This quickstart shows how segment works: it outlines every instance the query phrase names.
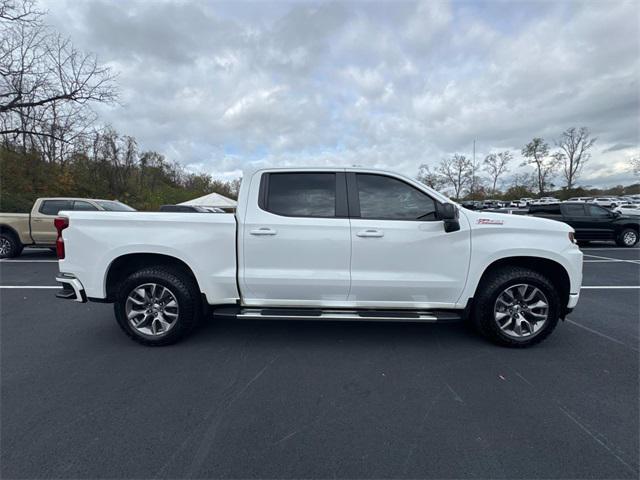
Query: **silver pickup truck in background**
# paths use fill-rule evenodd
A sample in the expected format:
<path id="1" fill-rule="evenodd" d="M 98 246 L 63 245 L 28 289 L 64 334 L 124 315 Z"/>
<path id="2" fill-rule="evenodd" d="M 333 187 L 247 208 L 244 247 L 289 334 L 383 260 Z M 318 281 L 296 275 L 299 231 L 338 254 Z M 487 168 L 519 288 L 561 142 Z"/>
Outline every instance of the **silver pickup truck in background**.
<path id="1" fill-rule="evenodd" d="M 54 248 L 57 234 L 54 221 L 60 210 L 71 211 L 135 211 L 134 209 L 118 201 L 95 199 L 60 197 L 51 198 L 38 198 L 34 203 L 30 213 L 0 213 L 0 258 L 12 258 L 20 255 L 24 247 L 39 247 Z"/>

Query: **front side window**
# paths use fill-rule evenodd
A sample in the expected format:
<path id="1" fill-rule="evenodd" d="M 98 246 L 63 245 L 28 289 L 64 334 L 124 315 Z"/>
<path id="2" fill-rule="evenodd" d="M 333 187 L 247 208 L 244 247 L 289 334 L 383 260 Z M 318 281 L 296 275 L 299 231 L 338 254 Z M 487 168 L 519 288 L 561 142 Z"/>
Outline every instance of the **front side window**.
<path id="1" fill-rule="evenodd" d="M 287 216 L 310 217 L 336 217 L 336 173 L 270 173 L 268 180 L 268 187 L 265 202 L 265 209 L 272 213 Z"/>
<path id="2" fill-rule="evenodd" d="M 436 220 L 436 209 L 434 200 L 421 191 L 398 179 L 386 176 L 373 174 L 356 174 L 361 219 L 369 219 L 400 220 Z"/>
<path id="3" fill-rule="evenodd" d="M 589 216 L 596 217 L 608 217 L 608 212 L 604 209 L 598 206 L 594 205 L 587 205 L 587 213 Z"/>
<path id="4" fill-rule="evenodd" d="M 73 210 L 73 202 L 70 200 L 44 200 L 39 210 L 39 212 L 45 215 L 58 215 L 59 211 L 64 210 Z"/>
<path id="5" fill-rule="evenodd" d="M 122 212 L 129 211 L 135 211 L 135 209 L 123 203 L 116 201 L 99 200 L 95 202 L 107 211 L 118 211 Z"/>
<path id="6" fill-rule="evenodd" d="M 74 205 L 73 209 L 77 211 L 96 211 L 97 209 L 95 206 L 87 202 L 83 201 L 74 201 Z"/>

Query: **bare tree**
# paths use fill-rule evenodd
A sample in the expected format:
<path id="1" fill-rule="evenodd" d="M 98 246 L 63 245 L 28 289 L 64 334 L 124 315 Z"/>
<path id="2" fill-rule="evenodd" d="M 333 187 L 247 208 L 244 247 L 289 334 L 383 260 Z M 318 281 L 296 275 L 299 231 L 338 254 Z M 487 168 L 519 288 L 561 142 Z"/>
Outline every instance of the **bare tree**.
<path id="1" fill-rule="evenodd" d="M 422 182 L 429 187 L 437 191 L 441 190 L 444 186 L 445 182 L 441 174 L 436 171 L 432 170 L 429 165 L 424 164 L 420 166 L 417 177 L 418 181 Z"/>
<path id="2" fill-rule="evenodd" d="M 438 173 L 440 173 L 444 179 L 446 184 L 451 186 L 453 188 L 454 198 L 459 199 L 461 194 L 470 182 L 472 174 L 471 166 L 471 161 L 464 156 L 465 155 L 454 154 L 454 156 L 442 160 L 438 168 Z"/>
<path id="3" fill-rule="evenodd" d="M 486 156 L 483 162 L 484 169 L 489 175 L 492 186 L 492 194 L 496 194 L 497 185 L 499 178 L 508 171 L 508 165 L 514 156 L 508 151 L 504 151 L 496 154 L 494 153 Z"/>
<path id="4" fill-rule="evenodd" d="M 21 139 L 26 149 L 28 141 L 33 147 L 35 137 L 46 137 L 62 141 L 56 122 L 62 119 L 68 120 L 72 115 L 77 119 L 79 110 L 87 111 L 91 103 L 115 101 L 117 94 L 112 73 L 109 68 L 99 65 L 94 55 L 80 51 L 72 45 L 71 41 L 55 33 L 43 22 L 43 14 L 34 8 L 34 2 L 29 0 L 0 0 L 0 29 L 2 33 L 0 40 L 0 134 Z"/>
<path id="5" fill-rule="evenodd" d="M 563 132 L 560 137 L 556 142 L 557 146 L 561 149 L 564 154 L 562 165 L 563 167 L 562 172 L 565 179 L 567 189 L 573 188 L 577 179 L 583 168 L 590 158 L 590 150 L 598 138 L 591 138 L 590 130 L 586 127 L 577 128 L 571 127 Z"/>
<path id="6" fill-rule="evenodd" d="M 542 138 L 536 137 L 523 148 L 521 153 L 526 158 L 522 165 L 532 165 L 536 167 L 537 185 L 538 193 L 542 195 L 549 184 L 551 178 L 556 171 L 562 154 L 549 155 L 549 148 L 547 143 Z"/>

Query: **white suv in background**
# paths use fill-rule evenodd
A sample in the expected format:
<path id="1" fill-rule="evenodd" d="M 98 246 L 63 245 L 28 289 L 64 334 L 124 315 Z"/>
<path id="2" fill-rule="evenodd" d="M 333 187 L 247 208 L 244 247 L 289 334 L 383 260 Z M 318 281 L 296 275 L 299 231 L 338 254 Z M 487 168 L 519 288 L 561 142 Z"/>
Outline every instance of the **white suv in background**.
<path id="1" fill-rule="evenodd" d="M 621 202 L 617 199 L 612 197 L 597 197 L 591 202 L 601 206 L 609 208 L 613 208 L 617 207 L 620 203 Z"/>

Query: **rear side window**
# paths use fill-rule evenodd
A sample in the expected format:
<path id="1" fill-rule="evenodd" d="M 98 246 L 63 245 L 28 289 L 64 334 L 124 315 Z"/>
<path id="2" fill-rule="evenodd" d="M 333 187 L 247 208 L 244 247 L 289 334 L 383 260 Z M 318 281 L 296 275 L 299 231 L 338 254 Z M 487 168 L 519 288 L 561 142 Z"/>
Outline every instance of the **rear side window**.
<path id="1" fill-rule="evenodd" d="M 562 205 L 562 210 L 564 215 L 569 216 L 583 216 L 585 215 L 584 211 L 584 207 L 583 205 L 573 204 Z"/>
<path id="2" fill-rule="evenodd" d="M 64 210 L 73 210 L 73 201 L 69 200 L 44 200 L 40 207 L 39 212 L 45 215 L 58 215 L 59 211 Z"/>
<path id="3" fill-rule="evenodd" d="M 266 197 L 264 201 L 264 206 L 267 211 L 278 215 L 304 217 L 336 217 L 336 173 L 271 173 L 268 177 L 268 185 L 266 189 Z"/>
<path id="4" fill-rule="evenodd" d="M 398 179 L 386 176 L 373 174 L 356 174 L 361 219 L 370 219 L 399 220 L 422 220 L 427 221 L 436 219 L 435 204 L 434 200 L 421 191 Z"/>
<path id="5" fill-rule="evenodd" d="M 93 205 L 87 202 L 83 201 L 74 201 L 74 205 L 73 210 L 80 211 L 97 211 L 98 209 Z"/>

